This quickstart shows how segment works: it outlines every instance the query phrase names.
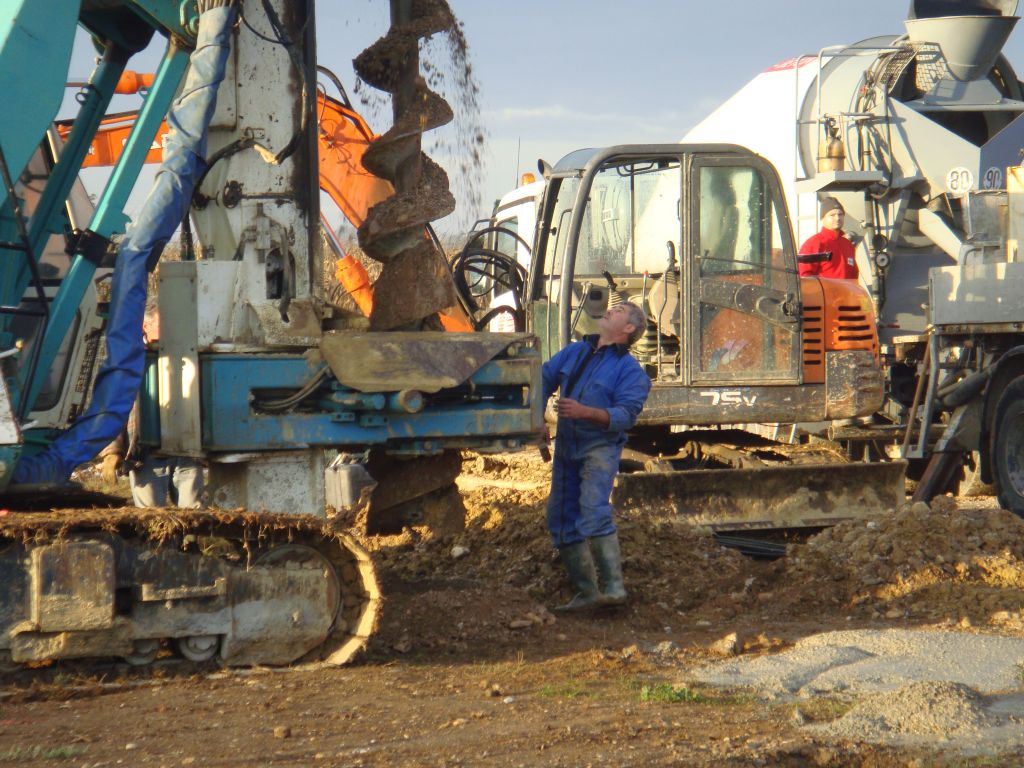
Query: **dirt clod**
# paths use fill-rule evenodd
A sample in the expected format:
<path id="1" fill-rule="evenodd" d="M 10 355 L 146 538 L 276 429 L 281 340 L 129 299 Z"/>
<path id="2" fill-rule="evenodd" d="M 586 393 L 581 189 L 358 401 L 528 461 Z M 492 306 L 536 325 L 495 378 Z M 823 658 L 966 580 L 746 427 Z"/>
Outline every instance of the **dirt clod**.
<path id="1" fill-rule="evenodd" d="M 741 650 L 741 646 L 736 632 L 731 632 L 710 645 L 709 649 L 712 653 L 723 656 L 729 656 L 738 654 Z"/>

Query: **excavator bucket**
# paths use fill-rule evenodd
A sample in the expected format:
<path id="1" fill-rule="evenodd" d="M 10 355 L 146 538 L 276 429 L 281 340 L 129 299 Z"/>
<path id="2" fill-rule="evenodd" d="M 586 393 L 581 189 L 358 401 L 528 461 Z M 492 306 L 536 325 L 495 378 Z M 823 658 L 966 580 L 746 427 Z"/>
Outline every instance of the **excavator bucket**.
<path id="1" fill-rule="evenodd" d="M 622 473 L 617 476 L 611 502 L 618 508 L 645 508 L 656 514 L 680 515 L 695 526 L 718 532 L 818 527 L 833 525 L 842 521 L 867 517 L 898 508 L 906 499 L 904 484 L 905 461 L 886 463 L 806 464 L 748 469 L 724 469 Z"/>

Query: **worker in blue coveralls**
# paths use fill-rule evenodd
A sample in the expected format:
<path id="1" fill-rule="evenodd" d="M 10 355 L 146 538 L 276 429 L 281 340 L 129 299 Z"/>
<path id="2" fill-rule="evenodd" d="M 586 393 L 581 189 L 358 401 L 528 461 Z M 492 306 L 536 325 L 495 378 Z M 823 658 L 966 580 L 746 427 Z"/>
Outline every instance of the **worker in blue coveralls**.
<path id="1" fill-rule="evenodd" d="M 560 388 L 551 489 L 547 513 L 547 526 L 577 592 L 570 602 L 555 610 L 574 611 L 598 605 L 622 605 L 627 597 L 622 575 L 620 550 L 610 497 L 626 436 L 644 406 L 651 387 L 651 380 L 628 349 L 646 329 L 646 314 L 634 303 L 622 303 L 608 310 L 598 322 L 599 333 L 567 346 L 543 365 L 543 390 L 545 402 Z"/>

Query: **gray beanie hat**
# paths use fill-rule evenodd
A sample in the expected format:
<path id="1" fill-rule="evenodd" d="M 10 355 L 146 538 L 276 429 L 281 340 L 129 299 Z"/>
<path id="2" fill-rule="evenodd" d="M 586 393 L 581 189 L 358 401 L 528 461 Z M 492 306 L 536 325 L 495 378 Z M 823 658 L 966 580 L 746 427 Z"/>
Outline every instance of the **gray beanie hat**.
<path id="1" fill-rule="evenodd" d="M 829 196 L 821 199 L 819 206 L 819 220 L 823 218 L 826 214 L 835 209 L 838 209 L 845 214 L 845 210 L 839 201 L 833 197 Z"/>

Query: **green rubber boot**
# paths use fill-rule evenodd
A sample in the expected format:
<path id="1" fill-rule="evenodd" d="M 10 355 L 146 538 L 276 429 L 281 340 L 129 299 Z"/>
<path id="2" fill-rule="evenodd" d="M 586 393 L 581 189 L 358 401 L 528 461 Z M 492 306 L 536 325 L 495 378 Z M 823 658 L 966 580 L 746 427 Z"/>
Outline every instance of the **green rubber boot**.
<path id="1" fill-rule="evenodd" d="M 600 604 L 602 596 L 598 590 L 595 566 L 590 547 L 587 541 L 565 546 L 559 549 L 562 561 L 577 592 L 571 600 L 564 605 L 554 608 L 557 612 L 570 612 L 582 610 Z"/>
<path id="2" fill-rule="evenodd" d="M 602 591 L 599 602 L 604 605 L 623 605 L 627 599 L 622 573 L 620 547 L 617 532 L 606 536 L 590 539 L 600 576 Z"/>

